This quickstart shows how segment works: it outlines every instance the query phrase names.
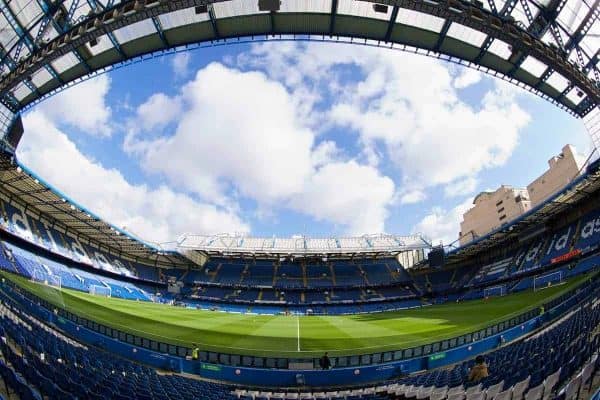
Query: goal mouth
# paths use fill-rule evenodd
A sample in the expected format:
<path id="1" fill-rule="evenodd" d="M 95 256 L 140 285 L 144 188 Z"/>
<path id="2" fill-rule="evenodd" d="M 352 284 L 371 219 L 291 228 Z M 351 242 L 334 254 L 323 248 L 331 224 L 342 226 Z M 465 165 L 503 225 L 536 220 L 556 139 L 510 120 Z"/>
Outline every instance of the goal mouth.
<path id="1" fill-rule="evenodd" d="M 563 278 L 563 271 L 556 271 L 551 273 L 535 276 L 533 282 L 533 287 L 534 291 L 537 291 L 566 283 Z"/>
<path id="2" fill-rule="evenodd" d="M 38 274 L 36 270 L 31 277 L 31 280 L 35 282 L 41 283 L 45 285 L 58 288 L 62 288 L 62 280 L 60 276 L 56 275 L 51 275 L 39 273 Z"/>
<path id="3" fill-rule="evenodd" d="M 108 297 L 111 297 L 111 292 L 112 292 L 110 287 L 98 285 L 90 285 L 89 288 L 88 292 L 93 295 Z"/>
<path id="4" fill-rule="evenodd" d="M 485 288 L 484 291 L 484 298 L 493 297 L 505 296 L 507 294 L 507 290 L 506 285 L 498 285 L 493 287 Z"/>

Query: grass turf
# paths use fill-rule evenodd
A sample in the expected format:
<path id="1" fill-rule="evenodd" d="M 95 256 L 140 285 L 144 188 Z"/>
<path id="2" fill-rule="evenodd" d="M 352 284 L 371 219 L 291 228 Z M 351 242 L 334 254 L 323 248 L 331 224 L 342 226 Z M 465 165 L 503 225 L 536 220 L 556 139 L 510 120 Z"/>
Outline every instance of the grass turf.
<path id="1" fill-rule="evenodd" d="M 188 309 L 153 303 L 102 297 L 67 289 L 60 290 L 30 281 L 22 277 L 3 272 L 2 275 L 48 302 L 78 315 L 116 329 L 161 342 L 190 347 L 195 342 L 204 350 L 235 354 L 278 357 L 317 357 L 327 350 L 332 355 L 354 355 L 402 349 L 430 343 L 475 331 L 537 307 L 543 303 L 568 291 L 581 283 L 587 276 L 572 279 L 564 284 L 536 292 L 528 291 L 497 298 L 470 301 L 399 311 L 339 316 L 277 316 L 238 314 Z"/>

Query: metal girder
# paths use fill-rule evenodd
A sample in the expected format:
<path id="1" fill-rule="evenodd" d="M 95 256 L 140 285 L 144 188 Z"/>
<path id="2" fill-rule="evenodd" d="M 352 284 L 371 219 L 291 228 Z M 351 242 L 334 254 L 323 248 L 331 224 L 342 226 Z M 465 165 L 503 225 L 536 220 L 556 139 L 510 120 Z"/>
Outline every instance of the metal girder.
<path id="1" fill-rule="evenodd" d="M 274 19 L 275 11 L 271 11 L 270 10 L 269 15 L 270 30 L 273 37 L 275 34 L 275 24 Z"/>
<path id="2" fill-rule="evenodd" d="M 600 0 L 595 0 L 588 12 L 567 42 L 563 47 L 568 58 L 572 50 L 579 50 L 578 46 L 581 41 L 589 31 L 593 25 L 598 19 L 600 16 Z M 539 83 L 536 87 L 537 87 L 547 80 L 553 71 L 549 66 L 544 72 Z M 581 54 L 577 55 L 582 66 L 583 64 Z M 596 69 L 594 69 L 595 75 L 599 75 Z M 596 80 L 600 80 L 600 76 L 596 76 Z M 594 60 L 593 56 L 590 60 Z"/>
<path id="3" fill-rule="evenodd" d="M 386 32 L 385 39 L 384 37 L 385 42 L 389 42 L 391 37 L 397 16 L 398 16 L 399 8 L 398 6 L 394 6 L 392 10 L 392 11 L 388 25 Z"/>
<path id="4" fill-rule="evenodd" d="M 83 0 L 73 0 L 73 1 L 68 11 L 66 21 L 71 25 L 73 25 L 73 19 L 75 12 L 77 9 L 79 5 L 80 1 L 85 1 Z"/>
<path id="5" fill-rule="evenodd" d="M 594 55 L 589 59 L 588 63 L 584 66 L 583 70 L 584 74 L 591 70 L 593 71 L 595 78 L 597 82 L 600 82 L 600 73 L 598 70 L 597 65 L 600 58 L 600 49 L 598 49 Z"/>
<path id="6" fill-rule="evenodd" d="M 114 2 L 108 1 L 106 5 L 97 0 L 87 0 L 88 4 L 89 4 L 92 11 L 97 10 L 101 10 L 105 11 L 111 8 Z M 122 49 L 120 44 L 117 39 L 114 35 L 112 31 L 106 31 L 107 36 L 113 45 L 114 47 L 124 60 L 127 59 L 127 56 Z"/>
<path id="7" fill-rule="evenodd" d="M 553 22 L 549 24 L 549 28 L 551 33 L 557 44 L 560 50 L 563 51 L 565 50 L 565 47 L 563 39 L 559 29 L 556 24 L 557 23 Z"/>
<path id="8" fill-rule="evenodd" d="M 529 6 L 528 0 L 520 0 L 522 6 L 525 12 L 527 18 L 530 24 L 527 30 L 535 37 L 539 39 L 544 36 L 546 32 L 550 29 L 560 49 L 564 49 L 563 41 L 560 33 L 555 23 L 556 19 L 566 4 L 568 0 L 554 0 L 550 2 L 546 8 L 540 8 L 538 15 L 534 18 Z M 527 57 L 527 53 L 521 54 L 517 56 L 518 53 L 514 52 L 511 58 L 518 56 L 513 64 L 513 67 L 508 74 L 509 76 L 513 76 Z M 541 83 L 540 81 L 536 86 L 537 89 Z M 542 74 L 546 76 L 546 71 Z"/>
<path id="9" fill-rule="evenodd" d="M 434 51 L 439 52 L 444 40 L 445 40 L 447 34 L 450 27 L 452 23 L 452 21 L 448 19 L 446 19 L 439 33 L 439 36 L 437 41 L 434 47 Z"/>
<path id="10" fill-rule="evenodd" d="M 585 36 L 600 16 L 600 0 L 595 0 L 593 4 L 587 14 L 577 28 L 565 46 L 566 51 L 571 51 Z"/>
<path id="11" fill-rule="evenodd" d="M 111 42 L 114 47 L 123 59 L 123 60 L 127 60 L 127 56 L 124 52 L 120 44 L 117 39 L 113 33 L 114 32 L 107 32 L 107 36 Z"/>
<path id="12" fill-rule="evenodd" d="M 214 8 L 211 3 L 209 6 L 208 4 L 208 12 L 214 35 L 217 40 L 220 38 L 220 35 L 216 19 L 216 16 L 214 10 Z"/>
<path id="13" fill-rule="evenodd" d="M 0 10 L 3 15 L 9 23 L 11 27 L 15 32 L 18 36 L 17 42 L 13 46 L 11 49 L 4 49 L 4 53 L 0 59 L 0 64 L 8 66 L 11 71 L 13 67 L 16 67 L 18 60 L 18 56 L 20 53 L 20 49 L 15 46 L 21 46 L 27 42 L 28 37 L 28 33 L 22 30 L 23 28 L 16 18 L 9 5 L 4 2 L 0 2 Z M 11 54 L 10 54 L 13 49 L 17 49 L 15 57 L 16 60 L 13 60 Z M 8 60 L 13 61 L 7 63 L 7 59 Z M 29 46 L 33 47 L 31 43 Z"/>
<path id="14" fill-rule="evenodd" d="M 495 14 L 502 18 L 503 18 L 510 14 L 516 5 L 518 0 L 509 0 L 504 3 L 502 8 L 499 13 L 495 11 Z M 494 39 L 494 37 L 488 35 L 480 48 L 480 51 L 478 55 L 473 62 L 479 63 L 491 45 Z M 496 9 L 494 7 L 492 10 Z"/>
<path id="15" fill-rule="evenodd" d="M 556 19 L 567 3 L 567 0 L 553 0 L 545 7 L 541 7 L 539 12 L 535 19 L 531 24 L 529 28 L 530 33 L 539 38 L 545 35 L 548 29 L 555 23 Z"/>
<path id="16" fill-rule="evenodd" d="M 17 64 L 19 61 L 19 57 L 21 49 L 25 45 L 31 53 L 39 49 L 39 47 L 32 37 L 29 31 L 23 27 L 14 14 L 9 5 L 4 2 L 0 2 L 1 9 L 2 13 L 7 20 L 11 24 L 11 28 L 18 34 L 19 38 L 16 44 L 16 52 L 15 50 L 14 61 L 10 54 L 10 50 L 6 51 L 2 58 L 0 60 L 0 64 L 4 65 Z M 31 82 L 31 73 L 21 81 L 34 93 L 39 94 L 38 88 Z M 52 66 L 49 63 L 44 66 L 52 76 L 59 76 Z M 47 15 L 46 10 L 42 7 L 45 16 Z M 13 62 L 6 63 L 9 59 Z M 19 102 L 13 95 L 14 100 Z"/>
<path id="17" fill-rule="evenodd" d="M 530 25 L 533 24 L 534 20 L 534 17 L 529 6 L 529 2 L 528 4 L 527 0 L 520 0 L 521 5 L 526 15 L 526 17 Z"/>
<path id="18" fill-rule="evenodd" d="M 158 32 L 160 38 L 163 44 L 166 48 L 170 47 L 170 45 L 167 40 L 163 30 L 162 25 L 158 17 L 153 17 L 152 20 L 153 23 Z"/>
<path id="19" fill-rule="evenodd" d="M 331 36 L 334 33 L 335 29 L 335 19 L 337 14 L 338 4 L 338 0 L 332 0 L 331 5 L 331 12 L 330 21 L 329 32 Z"/>
<path id="20" fill-rule="evenodd" d="M 439 2 L 425 2 L 417 0 L 364 0 L 375 3 L 412 10 L 442 18 L 451 23 L 455 22 L 481 32 L 487 36 L 486 45 L 481 47 L 480 54 L 485 53 L 492 40 L 497 39 L 507 43 L 518 55 L 530 55 L 550 66 L 590 96 L 593 103 L 600 103 L 600 90 L 596 83 L 572 65 L 558 52 L 508 18 L 503 18 L 475 4 L 455 1 Z M 185 0 L 179 1 L 153 0 L 151 8 L 146 1 L 138 10 L 134 10 L 135 0 L 125 0 L 109 8 L 101 6 L 97 12 L 38 50 L 22 61 L 17 69 L 7 74 L 0 82 L 0 96 L 11 90 L 22 78 L 50 62 L 80 47 L 89 41 L 128 25 L 162 15 L 166 13 L 193 7 L 197 5 L 208 6 L 212 26 L 215 30 L 217 26 L 212 4 L 223 0 Z M 518 0 L 509 0 L 499 12 L 503 15 L 509 15 Z M 321 34 L 335 34 L 334 14 L 332 14 L 331 31 Z M 480 62 L 481 56 L 473 60 L 465 60 L 471 62 Z M 217 29 L 214 37 L 221 39 Z M 381 37 L 372 39 L 381 40 Z"/>

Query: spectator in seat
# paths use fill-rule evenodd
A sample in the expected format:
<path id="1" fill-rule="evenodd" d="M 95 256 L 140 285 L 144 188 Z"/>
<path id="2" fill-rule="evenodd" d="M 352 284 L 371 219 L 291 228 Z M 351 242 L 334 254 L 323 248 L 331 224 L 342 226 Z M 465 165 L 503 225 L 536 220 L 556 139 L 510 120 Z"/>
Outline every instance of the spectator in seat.
<path id="1" fill-rule="evenodd" d="M 469 382 L 478 382 L 489 376 L 488 367 L 483 356 L 480 355 L 475 358 L 475 365 L 471 369 L 469 373 Z"/>
<path id="2" fill-rule="evenodd" d="M 197 344 L 194 343 L 193 345 L 192 354 L 192 359 L 194 360 L 198 360 L 199 356 L 199 352 L 200 350 Z"/>
<path id="3" fill-rule="evenodd" d="M 328 356 L 328 355 L 327 351 L 319 361 L 320 367 L 324 370 L 330 369 L 331 367 L 331 362 Z"/>

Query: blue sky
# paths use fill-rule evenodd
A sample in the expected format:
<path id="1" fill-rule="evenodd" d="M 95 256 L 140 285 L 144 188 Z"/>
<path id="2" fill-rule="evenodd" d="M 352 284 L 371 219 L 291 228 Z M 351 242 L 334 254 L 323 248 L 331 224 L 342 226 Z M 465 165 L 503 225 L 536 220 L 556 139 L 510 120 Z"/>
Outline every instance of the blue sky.
<path id="1" fill-rule="evenodd" d="M 475 71 L 428 58 L 390 50 L 335 44 L 276 42 L 199 49 L 131 65 L 73 87 L 33 108 L 24 116 L 25 135 L 18 153 L 20 160 L 85 207 L 146 240 L 161 242 L 173 240 L 183 233 L 243 232 L 260 236 L 304 234 L 317 237 L 382 232 L 400 234 L 419 232 L 448 243 L 456 239 L 461 218 L 476 193 L 505 184 L 524 186 L 545 170 L 547 160 L 569 142 L 587 156 L 591 146 L 581 122 L 529 93 Z"/>

